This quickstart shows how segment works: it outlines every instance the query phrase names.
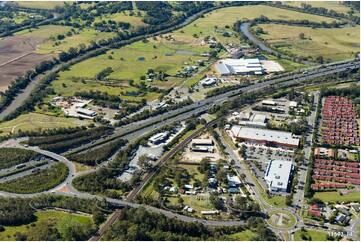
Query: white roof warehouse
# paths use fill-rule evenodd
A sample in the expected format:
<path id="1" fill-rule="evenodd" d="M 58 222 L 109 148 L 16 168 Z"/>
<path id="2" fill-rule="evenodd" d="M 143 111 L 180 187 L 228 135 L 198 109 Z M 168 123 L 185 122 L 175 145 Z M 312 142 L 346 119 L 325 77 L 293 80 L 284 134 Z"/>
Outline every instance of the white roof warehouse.
<path id="1" fill-rule="evenodd" d="M 264 70 L 259 59 L 255 58 L 251 59 L 225 59 L 220 61 L 216 66 L 216 67 L 218 71 L 221 76 L 234 75 L 241 75 L 258 74 L 263 74 Z"/>
<path id="2" fill-rule="evenodd" d="M 264 145 L 275 146 L 288 147 L 297 148 L 299 145 L 299 138 L 294 138 L 290 132 L 284 132 L 272 130 L 263 129 L 247 127 L 243 127 L 235 125 L 230 129 L 235 139 L 240 140 L 266 144 Z"/>
<path id="3" fill-rule="evenodd" d="M 288 161 L 275 160 L 271 160 L 269 164 L 266 171 L 265 175 L 265 179 L 267 182 L 269 186 L 270 191 L 279 192 L 287 192 L 287 190 L 290 178 L 291 173 L 293 169 L 293 167 L 292 162 Z"/>

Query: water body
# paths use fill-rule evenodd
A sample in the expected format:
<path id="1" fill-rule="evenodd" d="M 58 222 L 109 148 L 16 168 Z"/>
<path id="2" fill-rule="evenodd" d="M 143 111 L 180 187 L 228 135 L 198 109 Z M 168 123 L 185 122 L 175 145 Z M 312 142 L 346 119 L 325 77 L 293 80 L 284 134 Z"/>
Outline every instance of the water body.
<path id="1" fill-rule="evenodd" d="M 145 57 L 140 57 L 139 56 L 138 61 L 145 61 Z"/>

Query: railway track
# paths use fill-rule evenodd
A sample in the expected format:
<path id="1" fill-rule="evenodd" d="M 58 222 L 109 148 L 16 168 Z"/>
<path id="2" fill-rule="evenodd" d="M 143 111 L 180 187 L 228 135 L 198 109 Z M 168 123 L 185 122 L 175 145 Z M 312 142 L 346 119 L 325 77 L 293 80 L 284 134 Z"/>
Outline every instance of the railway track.
<path id="1" fill-rule="evenodd" d="M 212 125 L 216 122 L 222 118 L 223 117 L 219 117 L 207 123 L 202 127 L 187 137 L 177 145 L 161 158 L 157 165 L 155 165 L 151 171 L 145 177 L 139 185 L 134 189 L 132 191 L 127 197 L 125 201 L 130 202 L 142 189 L 153 177 L 157 172 L 160 167 L 170 158 L 177 152 L 181 149 L 194 138 L 202 132 L 208 127 Z M 119 218 L 120 214 L 120 210 L 116 210 L 106 222 L 98 232 L 97 235 L 93 236 L 90 240 L 91 241 L 98 241 L 104 234 L 107 229 Z"/>

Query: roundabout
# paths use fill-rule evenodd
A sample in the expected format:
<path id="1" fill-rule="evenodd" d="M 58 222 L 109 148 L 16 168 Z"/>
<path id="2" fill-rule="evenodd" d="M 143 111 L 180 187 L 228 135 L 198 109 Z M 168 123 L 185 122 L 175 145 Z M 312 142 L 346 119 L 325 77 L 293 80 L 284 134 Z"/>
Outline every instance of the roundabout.
<path id="1" fill-rule="evenodd" d="M 271 227 L 285 229 L 289 229 L 294 227 L 297 223 L 297 218 L 289 212 L 281 210 L 275 210 L 268 213 L 268 217 L 269 217 L 266 221 Z"/>

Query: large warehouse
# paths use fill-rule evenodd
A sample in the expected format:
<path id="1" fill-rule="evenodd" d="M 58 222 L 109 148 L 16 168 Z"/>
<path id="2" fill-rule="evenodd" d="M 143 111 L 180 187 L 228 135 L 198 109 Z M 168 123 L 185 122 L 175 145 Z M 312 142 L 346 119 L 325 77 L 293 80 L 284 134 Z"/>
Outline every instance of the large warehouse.
<path id="1" fill-rule="evenodd" d="M 231 129 L 231 133 L 236 140 L 243 141 L 253 142 L 257 143 L 261 143 L 268 146 L 274 146 L 287 147 L 298 148 L 299 144 L 299 138 L 293 137 L 292 133 L 288 132 L 284 132 L 257 128 L 245 127 L 234 125 Z"/>
<path id="2" fill-rule="evenodd" d="M 275 160 L 271 160 L 267 168 L 265 175 L 265 179 L 269 186 L 269 190 L 273 192 L 287 192 L 289 186 L 291 181 L 290 180 L 291 174 L 293 170 L 293 167 L 292 162 L 288 161 Z"/>
<path id="3" fill-rule="evenodd" d="M 237 75 L 250 75 L 255 74 L 259 75 L 264 73 L 264 69 L 259 59 L 255 58 L 251 59 L 225 59 L 220 61 L 216 66 L 220 76 Z"/>

